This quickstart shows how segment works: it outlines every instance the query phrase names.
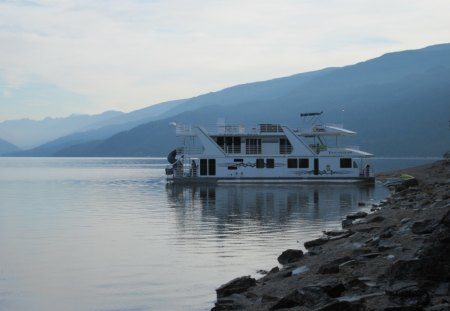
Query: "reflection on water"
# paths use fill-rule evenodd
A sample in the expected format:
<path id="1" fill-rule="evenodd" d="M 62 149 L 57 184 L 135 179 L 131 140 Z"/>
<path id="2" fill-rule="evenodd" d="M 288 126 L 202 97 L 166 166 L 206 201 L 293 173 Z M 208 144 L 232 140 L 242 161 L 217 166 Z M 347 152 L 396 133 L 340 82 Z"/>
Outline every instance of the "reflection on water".
<path id="1" fill-rule="evenodd" d="M 272 184 L 263 185 L 259 184 L 255 185 L 244 184 L 240 185 L 181 185 L 167 184 L 168 197 L 177 209 L 177 215 L 180 227 L 192 226 L 192 222 L 215 220 L 216 225 L 227 224 L 232 225 L 235 230 L 237 225 L 243 225 L 237 228 L 237 233 L 241 230 L 248 231 L 249 227 L 244 225 L 249 222 L 259 226 L 274 225 L 280 231 L 287 229 L 294 224 L 303 227 L 310 235 L 312 228 L 327 226 L 337 227 L 341 218 L 353 210 L 357 209 L 360 202 L 370 203 L 387 195 L 387 190 L 379 186 L 371 185 L 345 184 L 296 185 L 288 184 L 284 185 Z M 192 218 L 191 210 L 201 209 L 196 218 Z M 260 233 L 260 228 L 255 228 L 256 233 Z"/>

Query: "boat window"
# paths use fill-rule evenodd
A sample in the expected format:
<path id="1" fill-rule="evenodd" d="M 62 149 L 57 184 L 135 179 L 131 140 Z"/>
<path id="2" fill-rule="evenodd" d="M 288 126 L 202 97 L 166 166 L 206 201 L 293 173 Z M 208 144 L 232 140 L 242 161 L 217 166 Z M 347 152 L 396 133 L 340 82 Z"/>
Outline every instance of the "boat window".
<path id="1" fill-rule="evenodd" d="M 307 158 L 303 158 L 299 159 L 299 168 L 309 168 L 309 159 Z"/>
<path id="2" fill-rule="evenodd" d="M 228 165 L 228 170 L 237 170 L 237 167 L 233 165 L 229 166 Z"/>
<path id="3" fill-rule="evenodd" d="M 256 159 L 256 168 L 264 168 L 265 166 L 264 159 Z"/>
<path id="4" fill-rule="evenodd" d="M 217 175 L 216 174 L 216 160 L 214 159 L 209 159 L 208 162 L 208 175 L 213 176 Z"/>
<path id="5" fill-rule="evenodd" d="M 282 154 L 290 154 L 292 151 L 292 146 L 290 142 L 287 138 L 280 138 L 279 143 L 279 153 Z"/>
<path id="6" fill-rule="evenodd" d="M 244 159 L 234 159 L 234 162 L 241 162 L 242 164 L 243 160 Z"/>
<path id="7" fill-rule="evenodd" d="M 298 168 L 298 160 L 294 158 L 290 158 L 292 159 L 287 159 L 287 167 L 290 168 Z"/>
<path id="8" fill-rule="evenodd" d="M 275 166 L 274 159 L 270 158 L 271 159 L 266 159 L 266 167 L 269 168 L 274 168 Z"/>
<path id="9" fill-rule="evenodd" d="M 251 138 L 247 139 L 246 140 L 246 154 L 261 154 L 261 139 Z"/>
<path id="10" fill-rule="evenodd" d="M 352 168 L 352 159 L 350 158 L 341 158 L 340 161 L 340 168 Z"/>
<path id="11" fill-rule="evenodd" d="M 241 137 L 227 136 L 219 136 L 215 138 L 216 143 L 227 153 L 241 153 Z"/>
<path id="12" fill-rule="evenodd" d="M 202 176 L 206 176 L 207 174 L 207 159 L 200 159 L 200 175 Z"/>

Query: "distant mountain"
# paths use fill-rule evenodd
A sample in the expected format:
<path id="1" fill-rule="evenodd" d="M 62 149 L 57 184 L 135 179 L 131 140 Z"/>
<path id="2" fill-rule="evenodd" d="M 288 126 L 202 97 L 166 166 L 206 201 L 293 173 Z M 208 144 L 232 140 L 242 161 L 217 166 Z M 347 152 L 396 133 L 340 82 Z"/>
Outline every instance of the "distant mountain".
<path id="1" fill-rule="evenodd" d="M 12 153 L 9 155 L 16 156 L 50 156 L 65 148 L 76 144 L 109 138 L 115 134 L 120 132 L 129 130 L 137 126 L 157 119 L 161 114 L 166 113 L 171 109 L 183 103 L 186 100 L 174 100 L 165 102 L 127 113 L 122 113 L 116 117 L 105 119 L 87 126 L 83 131 L 79 131 L 63 136 L 31 149 Z"/>
<path id="2" fill-rule="evenodd" d="M 5 154 L 12 152 L 19 151 L 20 149 L 16 146 L 15 145 L 8 142 L 2 139 L 0 139 L 0 155 Z"/>
<path id="3" fill-rule="evenodd" d="M 355 130 L 360 134 L 347 142 L 351 144 L 359 144 L 362 148 L 379 156 L 440 156 L 450 148 L 450 132 L 448 125 L 450 114 L 450 44 L 443 44 L 422 49 L 390 53 L 374 59 L 341 68 L 328 68 L 323 70 L 267 81 L 236 86 L 217 92 L 207 94 L 184 101 L 159 115 L 159 119 L 116 134 L 107 139 L 103 139 L 71 145 L 47 155 L 66 156 L 158 156 L 165 155 L 176 146 L 174 129 L 168 125 L 172 122 L 206 125 L 214 125 L 218 118 L 224 118 L 227 123 L 255 124 L 265 122 L 274 122 L 298 126 L 300 112 L 317 111 L 325 111 L 325 122 L 344 122 L 345 127 Z"/>
<path id="4" fill-rule="evenodd" d="M 87 127 L 91 127 L 95 124 L 118 116 L 123 114 L 122 112 L 114 111 L 108 111 L 103 113 L 95 115 L 77 115 L 75 114 L 65 118 L 48 118 L 38 121 L 28 119 L 12 120 L 0 122 L 0 137 L 7 140 L 24 149 L 43 144 L 49 141 L 84 129 Z"/>

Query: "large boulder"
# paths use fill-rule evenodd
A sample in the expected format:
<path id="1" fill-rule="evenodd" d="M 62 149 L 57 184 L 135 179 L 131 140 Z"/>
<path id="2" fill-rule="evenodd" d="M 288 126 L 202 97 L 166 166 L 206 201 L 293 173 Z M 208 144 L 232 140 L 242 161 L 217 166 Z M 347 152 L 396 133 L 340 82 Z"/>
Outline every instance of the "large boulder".
<path id="1" fill-rule="evenodd" d="M 243 276 L 234 279 L 216 289 L 217 297 L 220 298 L 229 296 L 236 293 L 241 293 L 245 291 L 249 288 L 256 285 L 256 281 L 255 279 L 250 277 L 251 276 Z"/>
<path id="2" fill-rule="evenodd" d="M 299 260 L 303 257 L 303 253 L 301 250 L 289 249 L 285 251 L 277 258 L 277 259 L 280 264 L 284 265 L 290 263 L 295 262 Z"/>

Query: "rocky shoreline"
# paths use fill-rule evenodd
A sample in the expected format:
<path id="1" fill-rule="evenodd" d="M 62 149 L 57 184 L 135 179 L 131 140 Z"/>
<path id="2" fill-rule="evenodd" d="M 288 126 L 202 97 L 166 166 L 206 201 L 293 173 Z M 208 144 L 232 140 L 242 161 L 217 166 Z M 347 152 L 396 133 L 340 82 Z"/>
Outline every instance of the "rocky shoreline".
<path id="1" fill-rule="evenodd" d="M 320 311 L 343 310 L 358 311 L 362 310 L 411 311 L 419 310 L 438 311 L 449 310 L 450 270 L 450 163 L 448 160 L 401 171 L 413 175 L 418 181 L 418 185 L 400 186 L 379 206 L 373 206 L 369 214 L 361 212 L 347 216 L 343 221 L 343 230 L 326 232 L 322 237 L 304 244 L 306 251 L 298 250 L 286 250 L 278 259 L 282 268 L 275 267 L 263 277 L 257 280 L 248 276 L 238 277 L 217 289 L 217 301 L 213 311 L 228 310 L 314 310 Z M 392 172 L 377 177 L 383 179 L 393 176 L 398 172 Z"/>

